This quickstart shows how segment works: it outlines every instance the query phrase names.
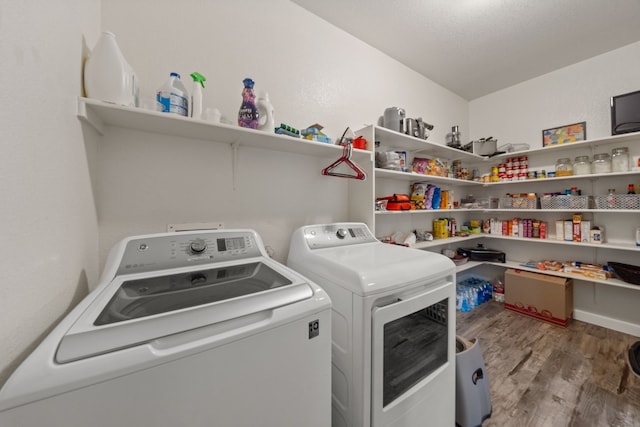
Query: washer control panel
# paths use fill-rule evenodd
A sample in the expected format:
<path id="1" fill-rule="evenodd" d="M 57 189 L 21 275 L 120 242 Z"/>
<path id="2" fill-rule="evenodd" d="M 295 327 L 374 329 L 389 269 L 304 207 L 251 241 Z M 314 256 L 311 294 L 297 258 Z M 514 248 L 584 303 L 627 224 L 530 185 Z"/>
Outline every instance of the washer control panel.
<path id="1" fill-rule="evenodd" d="M 189 266 L 196 264 L 207 264 L 238 259 L 258 257 L 263 255 L 254 231 L 229 231 L 217 230 L 208 232 L 194 233 L 169 233 L 162 235 L 156 235 L 135 237 L 127 242 L 119 264 L 117 274 L 129 274 Z"/>
<path id="2" fill-rule="evenodd" d="M 335 224 L 313 225 L 304 228 L 304 234 L 306 242 L 310 249 L 317 249 L 366 243 L 371 242 L 379 242 L 364 223 L 335 223 Z"/>

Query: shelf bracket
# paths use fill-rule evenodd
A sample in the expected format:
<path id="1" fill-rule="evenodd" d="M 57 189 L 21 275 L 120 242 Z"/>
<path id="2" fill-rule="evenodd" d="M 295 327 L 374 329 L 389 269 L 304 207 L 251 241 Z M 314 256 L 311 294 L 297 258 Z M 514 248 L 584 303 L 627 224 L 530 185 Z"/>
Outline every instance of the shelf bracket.
<path id="1" fill-rule="evenodd" d="M 239 145 L 240 145 L 238 141 L 235 141 L 231 143 L 232 153 L 232 187 L 235 192 L 237 189 L 237 152 Z"/>
<path id="2" fill-rule="evenodd" d="M 97 114 L 89 108 L 87 108 L 87 104 L 83 100 L 79 99 L 77 101 L 77 115 L 80 120 L 88 124 L 94 128 L 100 135 L 104 135 L 105 132 L 104 127 L 104 123 Z"/>

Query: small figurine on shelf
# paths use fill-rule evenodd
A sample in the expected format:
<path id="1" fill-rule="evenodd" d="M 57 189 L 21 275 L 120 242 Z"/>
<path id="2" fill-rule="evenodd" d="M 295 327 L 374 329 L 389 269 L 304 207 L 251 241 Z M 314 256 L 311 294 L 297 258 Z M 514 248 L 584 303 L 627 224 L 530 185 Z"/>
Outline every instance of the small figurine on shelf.
<path id="1" fill-rule="evenodd" d="M 243 80 L 244 88 L 241 95 L 243 99 L 238 116 L 238 126 L 257 130 L 259 122 L 259 113 L 255 102 L 254 81 L 250 78 L 246 78 Z"/>

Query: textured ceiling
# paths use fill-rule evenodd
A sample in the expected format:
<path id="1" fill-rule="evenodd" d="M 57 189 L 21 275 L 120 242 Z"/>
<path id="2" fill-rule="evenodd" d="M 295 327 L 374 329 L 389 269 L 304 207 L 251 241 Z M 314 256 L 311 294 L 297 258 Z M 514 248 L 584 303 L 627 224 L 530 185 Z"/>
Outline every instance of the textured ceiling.
<path id="1" fill-rule="evenodd" d="M 471 100 L 535 77 L 640 40 L 640 0 L 291 0 L 307 10 L 358 38 L 466 99 Z"/>

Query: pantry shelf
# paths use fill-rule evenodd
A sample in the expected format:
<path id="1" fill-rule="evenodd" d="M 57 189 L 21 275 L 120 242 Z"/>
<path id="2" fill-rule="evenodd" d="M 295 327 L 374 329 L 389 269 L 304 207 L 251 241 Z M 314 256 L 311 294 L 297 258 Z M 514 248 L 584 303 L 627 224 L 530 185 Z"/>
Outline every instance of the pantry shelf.
<path id="1" fill-rule="evenodd" d="M 412 182 L 419 181 L 443 184 L 451 186 L 458 186 L 481 185 L 481 183 L 477 182 L 433 175 L 417 174 L 419 173 L 397 171 L 379 168 L 375 168 L 375 172 L 376 178 L 380 178 L 400 180 Z"/>
<path id="2" fill-rule="evenodd" d="M 633 141 L 637 141 L 640 137 L 640 131 L 631 133 L 581 141 L 566 144 L 554 145 L 538 148 L 501 154 L 493 157 L 494 159 L 514 157 L 514 156 L 550 153 L 558 153 L 564 151 L 573 151 L 582 148 L 588 148 L 594 150 L 603 147 L 610 147 L 614 145 L 625 143 Z"/>
<path id="3" fill-rule="evenodd" d="M 597 243 L 576 242 L 561 240 L 556 240 L 552 238 L 546 239 L 506 236 L 494 234 L 482 234 L 481 236 L 491 239 L 510 240 L 534 243 L 552 244 L 567 245 L 581 247 L 588 247 L 629 251 L 635 251 L 640 252 L 640 247 L 636 246 L 632 243 L 605 243 L 595 244 Z"/>
<path id="4" fill-rule="evenodd" d="M 226 124 L 217 124 L 212 122 L 138 108 L 115 105 L 94 99 L 78 97 L 77 114 L 79 119 L 90 125 L 100 134 L 104 134 L 106 126 L 111 126 L 178 137 L 189 138 L 229 144 L 235 147 L 240 146 L 245 146 L 320 157 L 329 159 L 340 157 L 343 150 L 341 146 L 285 136 Z M 365 150 L 353 149 L 353 153 L 359 161 L 372 161 L 372 152 Z"/>
<path id="5" fill-rule="evenodd" d="M 469 270 L 484 264 L 486 262 L 480 261 L 469 261 L 461 265 L 457 265 L 456 268 L 456 273 L 460 273 L 464 271 Z"/>
<path id="6" fill-rule="evenodd" d="M 639 286 L 628 283 L 616 278 L 602 279 L 591 278 L 586 276 L 550 270 L 542 270 L 524 266 L 524 263 L 519 261 L 507 260 L 506 263 L 488 262 L 488 264 L 506 268 L 510 268 L 533 272 L 555 276 L 559 277 L 568 278 L 610 286 L 625 288 L 636 290 L 640 290 Z"/>
<path id="7" fill-rule="evenodd" d="M 534 213 L 556 213 L 554 212 L 563 213 L 574 213 L 578 212 L 585 213 L 605 213 L 634 214 L 640 214 L 640 209 L 504 209 L 495 208 L 491 209 L 466 209 L 469 211 L 479 211 L 485 213 L 505 213 L 509 212 L 514 213 L 521 213 L 525 212 Z M 464 211 L 461 209 L 451 210 L 454 211 Z"/>
<path id="8" fill-rule="evenodd" d="M 440 239 L 435 239 L 431 241 L 421 241 L 416 243 L 415 248 L 419 249 L 423 249 L 428 248 L 450 244 L 458 243 L 476 239 L 485 236 L 481 234 L 475 234 L 464 237 L 455 237 Z"/>
<path id="9" fill-rule="evenodd" d="M 405 215 L 428 214 L 432 214 L 451 213 L 456 212 L 479 211 L 483 211 L 480 209 L 413 209 L 415 210 L 395 211 L 391 211 L 387 210 L 374 212 L 377 215 Z"/>
<path id="10" fill-rule="evenodd" d="M 404 150 L 415 153 L 420 153 L 425 152 L 431 157 L 435 157 L 453 160 L 465 160 L 475 162 L 483 162 L 488 158 L 481 156 L 427 140 L 421 139 L 378 126 L 369 126 L 359 130 L 355 134 L 367 136 L 375 131 L 375 141 L 380 141 L 381 145 L 389 149 L 400 150 Z"/>
<path id="11" fill-rule="evenodd" d="M 632 170 L 634 171 L 620 172 L 616 172 L 596 174 L 572 175 L 559 177 L 531 179 L 514 181 L 506 181 L 482 183 L 484 187 L 507 185 L 529 184 L 533 183 L 540 184 L 545 184 L 551 182 L 562 181 L 579 180 L 584 179 L 593 181 L 602 178 L 640 175 L 640 170 Z M 467 180 L 462 182 L 468 182 Z"/>

